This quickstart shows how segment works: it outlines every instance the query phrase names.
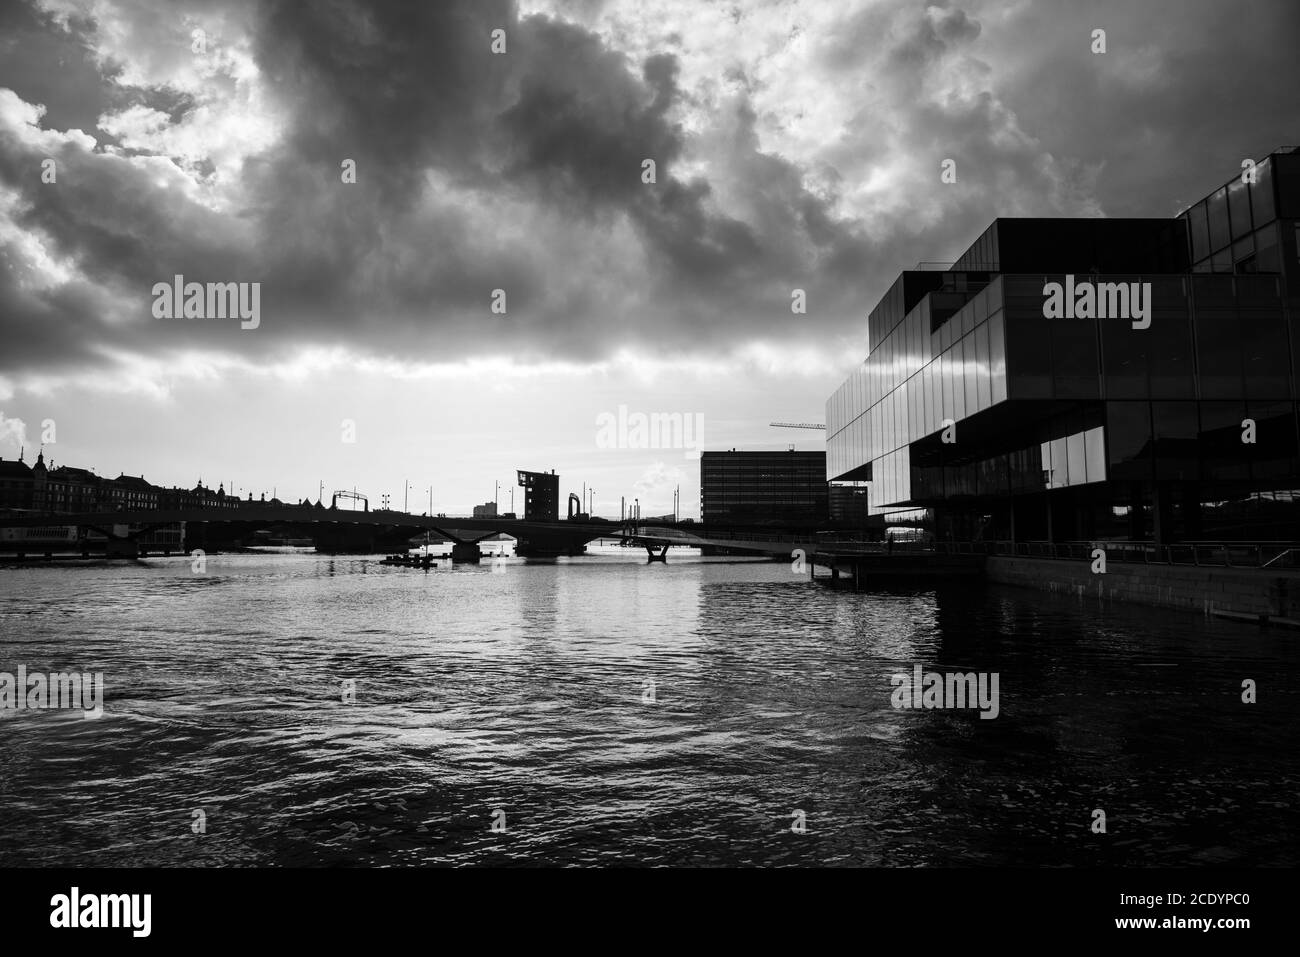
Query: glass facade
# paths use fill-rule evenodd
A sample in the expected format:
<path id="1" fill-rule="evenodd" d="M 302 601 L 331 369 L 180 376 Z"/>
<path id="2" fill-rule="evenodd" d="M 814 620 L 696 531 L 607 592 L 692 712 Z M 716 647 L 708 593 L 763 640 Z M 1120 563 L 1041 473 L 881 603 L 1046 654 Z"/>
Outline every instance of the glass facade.
<path id="1" fill-rule="evenodd" d="M 968 535 L 1009 534 L 1013 537 L 1107 534 L 1164 539 L 1229 531 L 1226 515 L 1246 530 L 1238 503 L 1267 493 L 1275 516 L 1278 496 L 1299 483 L 1296 370 L 1300 365 L 1300 153 L 1278 151 L 1256 165 L 1253 183 L 1238 176 L 1172 220 L 996 220 L 949 270 L 903 272 L 869 318 L 869 355 L 827 402 L 827 478 L 866 483 L 873 514 L 928 508 Z M 1090 299 L 1098 316 L 1047 318 L 1049 283 Z"/>
<path id="2" fill-rule="evenodd" d="M 1276 154 L 1261 161 L 1253 169 L 1254 179 L 1240 175 L 1202 201 L 1191 207 L 1180 216 L 1188 222 L 1193 271 L 1244 274 L 1280 272 L 1282 264 L 1277 252 L 1278 243 L 1276 222 L 1279 212 L 1275 167 L 1281 167 L 1288 180 L 1294 177 L 1295 154 Z"/>
<path id="3" fill-rule="evenodd" d="M 946 419 L 955 422 L 1007 399 L 1005 336 L 999 280 L 989 283 L 981 276 L 982 288 L 934 328 L 929 295 L 894 327 L 862 366 L 837 390 L 828 404 L 828 474 L 840 478 L 872 480 L 868 496 L 873 508 L 905 501 L 909 498 L 908 447 L 921 438 L 942 431 Z M 871 475 L 861 470 L 869 462 Z"/>

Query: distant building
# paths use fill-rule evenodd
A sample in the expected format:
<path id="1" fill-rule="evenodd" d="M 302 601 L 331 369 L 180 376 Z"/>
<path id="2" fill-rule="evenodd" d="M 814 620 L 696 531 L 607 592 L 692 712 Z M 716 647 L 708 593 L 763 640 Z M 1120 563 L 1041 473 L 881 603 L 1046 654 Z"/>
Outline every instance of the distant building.
<path id="1" fill-rule="evenodd" d="M 160 489 L 145 481 L 142 477 L 122 475 L 106 483 L 109 501 L 116 507 L 122 510 L 158 509 Z"/>
<path id="2" fill-rule="evenodd" d="M 141 477 L 121 475 L 116 479 L 104 479 L 87 470 L 65 466 L 47 467 L 42 450 L 33 466 L 0 460 L 0 508 L 22 508 L 53 516 L 112 510 L 153 510 L 179 507 L 168 490 L 160 489 Z M 21 551 L 39 548 L 45 551 L 78 549 L 87 543 L 102 543 L 107 536 L 102 528 L 50 525 L 48 527 L 0 528 L 0 549 Z M 134 539 L 143 549 L 168 551 L 181 548 L 184 540 L 184 523 L 178 522 L 145 526 L 133 521 Z"/>
<path id="3" fill-rule="evenodd" d="M 46 465 L 42 451 L 33 465 L 0 459 L 0 508 L 19 508 L 61 514 L 115 510 L 172 510 L 196 508 L 239 508 L 243 503 L 220 487 L 214 491 L 205 487 L 200 480 L 193 489 L 165 488 L 154 485 L 141 476 L 120 475 L 115 479 L 105 479 L 86 469 L 65 466 L 51 467 Z M 274 498 L 270 504 L 279 504 Z"/>
<path id="4" fill-rule="evenodd" d="M 704 451 L 700 457 L 701 516 L 704 523 L 745 524 L 768 522 L 794 522 L 821 523 L 829 517 L 829 495 L 826 474 L 826 453 L 822 451 L 782 451 L 766 452 Z"/>
<path id="5" fill-rule="evenodd" d="M 521 470 L 517 472 L 518 485 L 525 489 L 525 499 L 524 520 L 558 521 L 559 496 L 558 485 L 559 480 L 555 472 L 531 472 Z"/>
<path id="6" fill-rule="evenodd" d="M 831 484 L 829 488 L 829 508 L 831 521 L 838 528 L 861 528 L 869 524 L 870 510 L 867 483 L 857 484 Z"/>
<path id="7" fill-rule="evenodd" d="M 31 470 L 31 486 L 30 499 L 32 508 L 41 511 L 47 510 L 46 498 L 48 481 L 48 467 L 44 464 L 43 449 L 38 453 L 38 457 Z"/>
<path id="8" fill-rule="evenodd" d="M 90 510 L 98 506 L 102 496 L 102 480 L 87 470 L 64 467 L 52 468 L 45 463 L 43 449 L 30 469 L 22 462 L 0 463 L 0 507 L 28 508 L 44 512 L 65 512 L 77 510 Z M 4 504 L 20 502 L 25 504 Z"/>
<path id="9" fill-rule="evenodd" d="M 64 466 L 60 466 L 50 470 L 46 477 L 43 509 L 54 512 L 90 512 L 102 507 L 103 479 L 86 469 Z"/>
<path id="10" fill-rule="evenodd" d="M 163 508 L 238 508 L 248 503 L 241 503 L 237 497 L 225 494 L 223 484 L 215 491 L 203 486 L 201 478 L 193 489 L 174 489 L 160 490 Z M 316 507 L 321 507 L 318 502 Z"/>
<path id="11" fill-rule="evenodd" d="M 27 509 L 32 507 L 32 469 L 20 460 L 16 461 L 0 459 L 0 508 Z"/>
<path id="12" fill-rule="evenodd" d="M 497 503 L 493 502 L 490 502 L 480 505 L 473 506 L 473 517 L 478 518 L 482 518 L 497 517 Z"/>

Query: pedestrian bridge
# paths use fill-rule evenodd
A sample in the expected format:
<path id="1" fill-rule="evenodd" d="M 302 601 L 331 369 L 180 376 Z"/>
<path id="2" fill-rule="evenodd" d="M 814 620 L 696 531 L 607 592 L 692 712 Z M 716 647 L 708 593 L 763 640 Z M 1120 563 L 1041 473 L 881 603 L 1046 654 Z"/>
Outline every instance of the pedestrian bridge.
<path id="1" fill-rule="evenodd" d="M 55 514 L 24 510 L 0 511 L 0 527 L 46 526 L 52 523 L 98 530 L 109 538 L 110 553 L 133 555 L 132 543 L 141 535 L 156 528 L 177 524 L 261 527 L 288 525 L 309 529 L 397 530 L 411 538 L 426 530 L 459 545 L 473 545 L 495 534 L 508 534 L 524 547 L 516 549 L 518 554 L 581 554 L 587 543 L 600 538 L 617 539 L 644 546 L 653 559 L 661 559 L 670 547 L 717 547 L 751 554 L 815 560 L 871 552 L 884 554 L 884 546 L 838 535 L 784 532 L 779 528 L 713 528 L 694 523 L 607 521 L 598 519 L 542 521 L 510 518 L 412 514 L 393 510 L 352 510 L 301 505 L 250 502 L 224 507 L 106 510 Z"/>
<path id="2" fill-rule="evenodd" d="M 712 548 L 792 562 L 792 569 L 819 580 L 858 587 L 882 578 L 913 580 L 982 574 L 985 554 L 958 554 L 949 549 L 871 542 L 853 534 L 782 530 L 778 527 L 710 527 L 696 523 L 605 521 L 598 519 L 542 521 L 493 517 L 418 515 L 390 510 L 358 510 L 248 502 L 231 507 L 115 510 L 54 514 L 20 510 L 0 511 L 0 527 L 71 526 L 93 529 L 106 535 L 105 550 L 109 556 L 136 557 L 143 553 L 137 539 L 157 527 L 186 523 L 186 548 L 203 547 L 210 528 L 252 530 L 272 526 L 295 526 L 314 538 L 318 551 L 374 554 L 382 537 L 404 541 L 426 531 L 453 542 L 452 563 L 480 561 L 479 541 L 500 533 L 516 539 L 515 553 L 525 558 L 583 554 L 588 543 L 603 537 L 645 547 L 649 562 L 665 562 L 671 547 Z M 829 569 L 829 575 L 817 576 L 817 567 Z"/>

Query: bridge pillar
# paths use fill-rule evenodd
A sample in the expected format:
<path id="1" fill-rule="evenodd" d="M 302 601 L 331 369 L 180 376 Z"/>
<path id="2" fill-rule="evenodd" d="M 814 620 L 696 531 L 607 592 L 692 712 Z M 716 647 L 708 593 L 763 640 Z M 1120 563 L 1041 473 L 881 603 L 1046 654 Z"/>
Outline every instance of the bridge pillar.
<path id="1" fill-rule="evenodd" d="M 106 557 L 139 558 L 140 550 L 138 544 L 134 539 L 120 538 L 111 536 L 105 540 Z"/>
<path id="2" fill-rule="evenodd" d="M 318 553 L 331 554 L 375 554 L 375 529 L 364 526 L 350 526 L 342 524 L 330 524 L 319 526 L 314 537 L 315 548 Z"/>
<path id="3" fill-rule="evenodd" d="M 658 554 L 655 554 L 653 546 L 648 544 L 644 546 L 647 550 L 648 562 L 662 562 L 666 564 L 666 556 L 670 546 L 666 544 L 662 546 Z"/>
<path id="4" fill-rule="evenodd" d="M 481 560 L 481 552 L 477 543 L 469 542 L 458 542 L 453 544 L 451 551 L 451 558 L 454 563 L 463 563 L 478 564 Z"/>

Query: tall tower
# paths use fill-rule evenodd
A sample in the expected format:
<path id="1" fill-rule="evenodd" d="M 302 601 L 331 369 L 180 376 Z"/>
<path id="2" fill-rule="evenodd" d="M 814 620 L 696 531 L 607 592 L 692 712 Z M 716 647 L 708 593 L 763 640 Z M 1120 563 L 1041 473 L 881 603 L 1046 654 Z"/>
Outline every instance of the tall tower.
<path id="1" fill-rule="evenodd" d="M 558 519 L 559 496 L 558 491 L 558 476 L 553 472 L 533 472 L 517 470 L 518 485 L 525 489 L 525 500 L 524 519 L 538 521 L 554 521 Z"/>

